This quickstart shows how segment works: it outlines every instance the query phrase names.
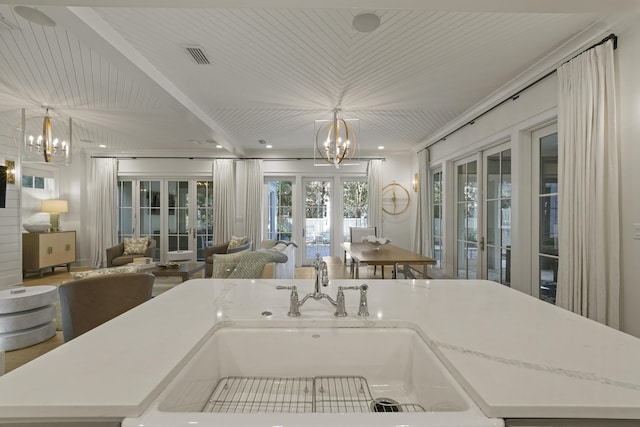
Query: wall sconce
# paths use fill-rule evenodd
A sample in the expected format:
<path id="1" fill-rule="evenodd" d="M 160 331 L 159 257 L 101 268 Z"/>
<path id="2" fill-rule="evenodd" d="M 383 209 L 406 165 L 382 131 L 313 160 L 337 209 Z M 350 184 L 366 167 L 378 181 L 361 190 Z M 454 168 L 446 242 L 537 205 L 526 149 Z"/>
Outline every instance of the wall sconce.
<path id="1" fill-rule="evenodd" d="M 416 192 L 418 192 L 419 186 L 419 177 L 418 173 L 415 173 L 414 178 L 412 182 L 413 191 Z"/>
<path id="2" fill-rule="evenodd" d="M 6 177 L 6 182 L 9 184 L 15 184 L 16 180 L 16 176 L 15 163 L 14 161 L 6 160 L 5 163 L 7 176 Z"/>

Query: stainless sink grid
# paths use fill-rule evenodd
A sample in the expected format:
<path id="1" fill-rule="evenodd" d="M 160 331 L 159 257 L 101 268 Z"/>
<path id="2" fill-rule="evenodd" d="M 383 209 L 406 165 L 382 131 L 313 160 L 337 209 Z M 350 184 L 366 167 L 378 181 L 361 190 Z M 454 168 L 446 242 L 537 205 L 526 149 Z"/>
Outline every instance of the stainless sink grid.
<path id="1" fill-rule="evenodd" d="M 231 413 L 296 413 L 315 412 L 338 413 L 353 413 L 372 412 L 371 405 L 373 399 L 366 379 L 362 377 L 353 377 L 345 376 L 288 378 L 284 377 L 231 377 L 223 377 L 216 386 L 202 412 Z M 401 412 L 424 412 L 423 408 L 416 404 L 403 404 L 399 406 Z"/>

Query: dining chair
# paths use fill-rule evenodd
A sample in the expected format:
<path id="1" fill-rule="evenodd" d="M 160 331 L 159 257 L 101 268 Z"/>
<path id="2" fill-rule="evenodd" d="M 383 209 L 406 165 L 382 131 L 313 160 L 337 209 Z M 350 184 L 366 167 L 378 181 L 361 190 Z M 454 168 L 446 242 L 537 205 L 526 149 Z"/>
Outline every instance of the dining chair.
<path id="1" fill-rule="evenodd" d="M 362 243 L 363 239 L 368 236 L 373 235 L 377 237 L 377 227 L 350 227 L 350 243 Z M 355 276 L 354 275 L 354 267 L 353 260 L 350 261 L 350 267 L 351 277 Z M 376 274 L 377 266 L 374 265 L 374 275 Z M 346 261 L 346 251 L 345 253 L 345 263 Z"/>

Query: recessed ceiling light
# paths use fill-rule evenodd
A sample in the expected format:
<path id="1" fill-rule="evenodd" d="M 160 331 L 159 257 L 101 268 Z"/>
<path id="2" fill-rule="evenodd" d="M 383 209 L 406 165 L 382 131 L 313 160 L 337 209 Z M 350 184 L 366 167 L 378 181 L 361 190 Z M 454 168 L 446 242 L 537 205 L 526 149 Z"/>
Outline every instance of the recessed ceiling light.
<path id="1" fill-rule="evenodd" d="M 271 144 L 267 144 L 266 147 L 267 148 L 269 149 L 273 147 L 272 146 Z"/>
<path id="2" fill-rule="evenodd" d="M 35 8 L 24 6 L 19 5 L 14 7 L 14 11 L 20 16 L 25 19 L 33 23 L 44 26 L 53 27 L 56 25 L 56 22 L 48 16 L 42 12 Z"/>
<path id="3" fill-rule="evenodd" d="M 103 144 L 99 144 L 99 147 L 102 148 L 106 148 L 107 146 Z"/>
<path id="4" fill-rule="evenodd" d="M 218 144 L 217 146 L 216 144 L 216 148 L 220 149 L 224 147 L 223 146 Z"/>
<path id="5" fill-rule="evenodd" d="M 353 17 L 352 25 L 355 30 L 359 32 L 367 33 L 372 31 L 378 28 L 380 24 L 380 17 L 374 13 L 362 13 L 357 15 Z"/>
<path id="6" fill-rule="evenodd" d="M 384 146 L 378 146 L 378 150 L 383 150 L 384 148 Z"/>

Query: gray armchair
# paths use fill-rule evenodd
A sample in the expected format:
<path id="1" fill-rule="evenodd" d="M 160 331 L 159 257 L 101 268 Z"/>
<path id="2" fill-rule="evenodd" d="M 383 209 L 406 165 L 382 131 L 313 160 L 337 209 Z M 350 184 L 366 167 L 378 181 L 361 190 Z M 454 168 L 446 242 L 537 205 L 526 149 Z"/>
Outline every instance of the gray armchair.
<path id="1" fill-rule="evenodd" d="M 102 275 L 89 277 L 64 283 L 58 287 L 62 320 L 63 334 L 65 342 L 70 340 L 143 303 L 151 298 L 155 276 L 145 273 L 125 273 Z"/>
<path id="2" fill-rule="evenodd" d="M 124 241 L 113 247 L 106 249 L 107 263 L 107 267 L 121 266 L 127 264 L 132 263 L 134 258 L 143 257 L 152 257 L 153 250 L 156 245 L 156 241 L 153 239 L 149 239 L 148 242 L 147 247 L 144 253 L 124 255 Z"/>
<path id="3" fill-rule="evenodd" d="M 207 246 L 205 249 L 205 277 L 209 278 L 212 277 L 213 271 L 213 254 L 229 254 L 252 249 L 252 242 L 253 241 L 249 240 L 242 245 L 229 249 L 229 242 L 222 243 L 217 245 Z"/>

